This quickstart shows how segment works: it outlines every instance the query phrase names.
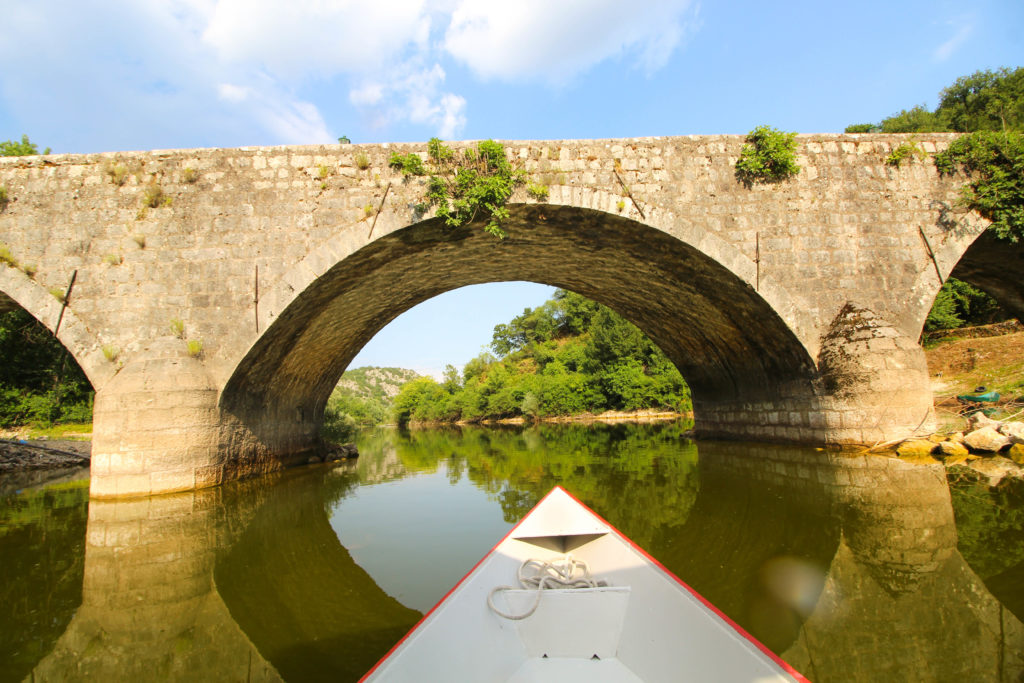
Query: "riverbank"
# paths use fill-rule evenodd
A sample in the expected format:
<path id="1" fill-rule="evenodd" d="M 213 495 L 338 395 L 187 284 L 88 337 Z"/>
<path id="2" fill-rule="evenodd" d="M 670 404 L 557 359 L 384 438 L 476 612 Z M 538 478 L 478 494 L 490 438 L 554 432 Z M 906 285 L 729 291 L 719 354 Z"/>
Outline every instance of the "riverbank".
<path id="1" fill-rule="evenodd" d="M 87 465 L 90 459 L 91 441 L 73 440 L 35 440 L 1 439 L 0 444 L 0 474 L 19 471 L 57 469 Z"/>

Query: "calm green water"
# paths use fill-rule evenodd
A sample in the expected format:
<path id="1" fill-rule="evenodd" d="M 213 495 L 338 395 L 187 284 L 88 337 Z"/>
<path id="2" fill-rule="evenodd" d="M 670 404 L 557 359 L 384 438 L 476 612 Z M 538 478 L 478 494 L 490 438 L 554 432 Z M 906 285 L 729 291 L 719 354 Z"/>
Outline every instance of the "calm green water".
<path id="1" fill-rule="evenodd" d="M 574 493 L 806 675 L 816 681 L 1019 680 L 1024 666 L 1024 492 L 1016 481 L 991 489 L 970 472 L 880 458 L 846 457 L 817 450 L 686 441 L 682 424 L 635 425 L 367 432 L 359 442 L 361 456 L 356 462 L 307 467 L 211 490 L 125 502 L 88 501 L 87 479 L 67 477 L 55 484 L 23 487 L 0 481 L 0 680 L 356 680 L 556 483 Z"/>

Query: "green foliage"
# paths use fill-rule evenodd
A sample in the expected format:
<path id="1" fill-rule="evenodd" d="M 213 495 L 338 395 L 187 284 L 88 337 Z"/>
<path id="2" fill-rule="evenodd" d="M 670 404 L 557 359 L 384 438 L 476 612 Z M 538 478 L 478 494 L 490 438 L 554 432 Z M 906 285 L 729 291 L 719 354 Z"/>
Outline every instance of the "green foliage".
<path id="1" fill-rule="evenodd" d="M 0 156 L 20 156 L 37 155 L 41 153 L 38 150 L 38 146 L 30 141 L 28 135 L 23 135 L 19 143 L 11 140 L 4 141 L 0 141 Z M 46 148 L 42 153 L 44 156 L 50 154 L 51 148 Z"/>
<path id="2" fill-rule="evenodd" d="M 985 70 L 960 78 L 950 86 L 942 91 L 937 112 L 947 123 L 949 129 L 957 132 L 1024 130 L 1024 68 L 1011 69 L 1003 68 L 994 72 Z"/>
<path id="3" fill-rule="evenodd" d="M 450 227 L 459 227 L 480 218 L 486 220 L 484 230 L 500 239 L 508 235 L 500 225 L 510 216 L 506 205 L 516 187 L 525 182 L 525 172 L 512 167 L 501 144 L 490 140 L 480 141 L 476 148 L 457 153 L 436 137 L 428 141 L 428 154 L 432 167 L 427 189 L 425 205 L 437 207 L 437 217 L 443 219 Z"/>
<path id="4" fill-rule="evenodd" d="M 109 166 L 105 169 L 107 174 L 111 179 L 112 183 L 118 186 L 123 186 L 127 180 L 129 174 L 126 166 L 119 164 Z"/>
<path id="5" fill-rule="evenodd" d="M 402 172 L 403 176 L 421 176 L 426 175 L 426 169 L 420 156 L 415 153 L 410 153 L 403 155 L 393 152 L 389 160 L 389 166 Z"/>
<path id="6" fill-rule="evenodd" d="M 152 182 L 146 188 L 143 193 L 142 202 L 143 206 L 149 208 L 158 208 L 164 206 L 169 206 L 172 202 L 172 198 L 166 194 L 159 184 Z"/>
<path id="7" fill-rule="evenodd" d="M 539 201 L 547 200 L 549 193 L 549 189 L 547 185 L 537 184 L 529 182 L 526 189 L 528 195 Z"/>
<path id="8" fill-rule="evenodd" d="M 879 127 L 874 124 L 868 123 L 863 123 L 859 124 L 852 124 L 847 126 L 844 131 L 846 133 L 870 133 L 880 131 Z"/>
<path id="9" fill-rule="evenodd" d="M 20 265 L 16 258 L 13 255 L 8 246 L 4 244 L 0 244 L 0 264 L 4 264 L 8 266 L 16 268 Z"/>
<path id="10" fill-rule="evenodd" d="M 355 156 L 354 160 L 356 167 L 360 170 L 366 170 L 370 165 L 370 161 L 368 156 L 364 153 L 360 153 Z"/>
<path id="11" fill-rule="evenodd" d="M 960 78 L 940 93 L 940 104 L 934 111 L 930 111 L 922 104 L 883 119 L 879 125 L 863 130 L 868 124 L 859 124 L 847 127 L 846 132 L 873 132 L 877 130 L 884 133 L 1005 131 L 1024 130 L 1024 66 L 1012 70 L 1005 68 L 994 71 L 983 70 Z"/>
<path id="12" fill-rule="evenodd" d="M 91 386 L 79 367 L 60 343 L 49 331 L 24 310 L 19 309 L 0 314 L 0 426 L 31 424 L 48 425 L 57 422 L 79 422 L 91 420 L 93 394 Z"/>
<path id="13" fill-rule="evenodd" d="M 8 192 L 6 186 L 0 186 L 0 212 L 6 210 L 10 200 L 9 201 Z"/>
<path id="14" fill-rule="evenodd" d="M 886 160 L 886 164 L 896 167 L 900 167 L 903 162 L 908 159 L 915 159 L 922 160 L 927 154 L 915 142 L 903 142 L 891 151 Z"/>
<path id="15" fill-rule="evenodd" d="M 918 105 L 909 110 L 904 110 L 883 120 L 880 126 L 881 132 L 886 133 L 940 132 L 948 129 L 939 114 L 928 111 L 923 105 Z"/>
<path id="16" fill-rule="evenodd" d="M 558 290 L 554 298 L 536 309 L 528 309 L 508 323 L 495 327 L 491 347 L 499 357 L 484 352 L 464 365 L 461 381 L 455 369 L 449 366 L 442 384 L 424 377 L 404 386 L 395 405 L 396 419 L 401 422 L 461 420 L 468 421 L 514 417 L 534 418 L 616 410 L 670 409 L 684 412 L 691 408 L 689 391 L 677 369 L 640 330 L 604 306 L 569 291 Z"/>
<path id="17" fill-rule="evenodd" d="M 172 318 L 169 322 L 169 329 L 174 336 L 180 338 L 184 338 L 185 325 L 183 320 L 179 318 Z"/>
<path id="18" fill-rule="evenodd" d="M 197 358 L 202 356 L 204 346 L 202 340 L 189 339 L 186 343 L 187 350 L 190 357 Z"/>
<path id="19" fill-rule="evenodd" d="M 116 362 L 120 354 L 120 350 L 115 346 L 107 344 L 101 347 L 102 352 L 106 360 L 111 363 Z"/>
<path id="20" fill-rule="evenodd" d="M 961 201 L 968 208 L 976 211 L 991 222 L 989 229 L 1002 239 L 1016 242 L 1024 236 L 1024 132 L 1009 132 L 978 131 L 957 139 L 944 151 L 936 155 L 935 162 L 940 172 L 946 174 L 961 172 L 967 173 L 971 180 L 961 189 Z"/>
<path id="21" fill-rule="evenodd" d="M 796 161 L 796 133 L 786 133 L 767 126 L 759 126 L 750 132 L 735 167 L 736 178 L 749 187 L 755 183 L 777 183 L 796 175 L 800 169 Z"/>
<path id="22" fill-rule="evenodd" d="M 402 384 L 417 376 L 415 372 L 398 368 L 361 367 L 346 371 L 329 398 L 325 410 L 324 427 L 321 432 L 322 437 L 331 441 L 349 441 L 359 427 L 381 424 L 390 419 L 394 397 Z"/>
<path id="23" fill-rule="evenodd" d="M 182 181 L 188 184 L 192 184 L 198 181 L 199 175 L 196 169 L 190 167 L 186 167 L 182 173 Z"/>
<path id="24" fill-rule="evenodd" d="M 938 294 L 925 323 L 925 331 L 957 328 L 966 325 L 983 325 L 1002 320 L 1006 317 L 996 301 L 984 292 L 960 280 L 949 278 L 943 285 Z"/>

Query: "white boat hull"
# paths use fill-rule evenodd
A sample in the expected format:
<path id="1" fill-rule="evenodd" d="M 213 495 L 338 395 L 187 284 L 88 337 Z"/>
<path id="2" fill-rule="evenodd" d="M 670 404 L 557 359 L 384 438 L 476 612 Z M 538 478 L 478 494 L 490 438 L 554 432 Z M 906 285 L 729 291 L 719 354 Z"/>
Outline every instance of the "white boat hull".
<path id="1" fill-rule="evenodd" d="M 606 522 L 557 486 L 363 679 L 369 681 L 650 681 L 787 681 L 806 680 Z M 585 562 L 593 576 L 605 584 L 594 588 L 544 589 L 538 600 L 535 590 L 500 590 L 493 596 L 494 610 L 488 604 L 488 597 L 496 587 L 514 583 L 518 571 L 525 561 L 564 562 L 567 555 Z M 535 603 L 536 611 L 526 618 L 514 620 L 499 616 L 494 609 L 515 616 L 526 614 Z"/>

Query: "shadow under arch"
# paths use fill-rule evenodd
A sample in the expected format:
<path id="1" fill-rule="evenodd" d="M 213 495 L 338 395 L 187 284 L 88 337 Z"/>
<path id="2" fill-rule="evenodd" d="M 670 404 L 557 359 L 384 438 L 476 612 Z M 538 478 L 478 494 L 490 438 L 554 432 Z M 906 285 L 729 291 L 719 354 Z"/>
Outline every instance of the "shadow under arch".
<path id="1" fill-rule="evenodd" d="M 719 404 L 813 395 L 814 362 L 803 343 L 770 303 L 733 271 L 698 248 L 656 228 L 599 211 L 566 206 L 515 205 L 506 224 L 511 237 L 499 242 L 475 226 L 453 229 L 434 218 L 380 237 L 334 264 L 296 296 L 241 359 L 221 393 L 220 407 L 266 448 L 282 454 L 312 447 L 328 396 L 351 359 L 385 325 L 406 310 L 438 294 L 464 286 L 499 281 L 532 281 L 569 289 L 609 306 L 642 329 L 674 362 L 692 388 L 699 430 L 701 413 Z"/>

